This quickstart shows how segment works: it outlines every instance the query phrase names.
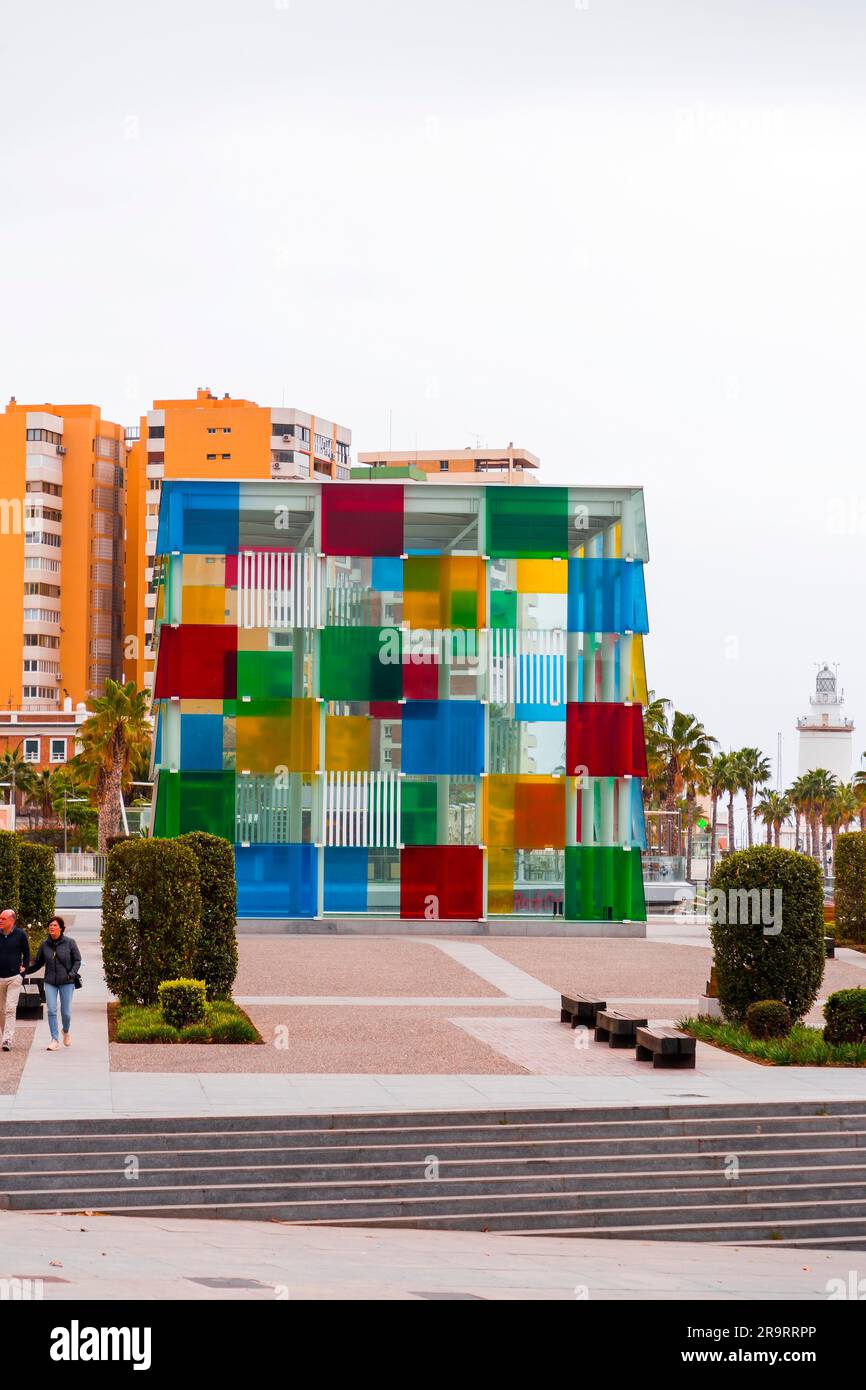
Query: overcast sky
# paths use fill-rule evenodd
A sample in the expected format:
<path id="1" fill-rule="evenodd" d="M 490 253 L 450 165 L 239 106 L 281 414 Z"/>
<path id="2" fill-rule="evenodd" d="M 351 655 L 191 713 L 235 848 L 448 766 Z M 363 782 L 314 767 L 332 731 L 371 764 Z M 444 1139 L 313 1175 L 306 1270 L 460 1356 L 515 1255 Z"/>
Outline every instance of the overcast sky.
<path id="1" fill-rule="evenodd" d="M 724 746 L 757 743 L 775 760 L 777 730 L 784 732 L 783 779 L 795 774 L 795 717 L 806 709 L 817 660 L 839 661 L 859 753 L 866 745 L 866 649 L 861 618 L 866 527 L 863 432 L 866 210 L 866 6 L 853 0 L 441 0 L 151 0 L 145 5 L 3 1 L 0 34 L 0 398 L 98 401 L 109 417 L 133 424 L 154 396 L 189 396 L 197 386 L 314 411 L 352 426 L 358 450 L 386 446 L 391 411 L 393 448 L 519 442 L 540 455 L 546 482 L 644 484 L 651 542 L 649 670 L 651 685 L 700 717 Z"/>

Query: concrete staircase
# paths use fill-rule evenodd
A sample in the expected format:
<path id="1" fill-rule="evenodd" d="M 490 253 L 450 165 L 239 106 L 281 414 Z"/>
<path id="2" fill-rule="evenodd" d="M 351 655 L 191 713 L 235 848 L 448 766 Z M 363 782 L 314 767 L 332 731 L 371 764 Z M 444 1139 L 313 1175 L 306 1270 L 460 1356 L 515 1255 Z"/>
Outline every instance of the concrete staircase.
<path id="1" fill-rule="evenodd" d="M 866 1249 L 866 1102 L 716 1105 L 476 1112 L 9 1122 L 0 1125 L 0 1210 L 103 1213 L 115 1215 L 263 1219 L 292 1223 L 554 1234 L 558 1235 Z"/>

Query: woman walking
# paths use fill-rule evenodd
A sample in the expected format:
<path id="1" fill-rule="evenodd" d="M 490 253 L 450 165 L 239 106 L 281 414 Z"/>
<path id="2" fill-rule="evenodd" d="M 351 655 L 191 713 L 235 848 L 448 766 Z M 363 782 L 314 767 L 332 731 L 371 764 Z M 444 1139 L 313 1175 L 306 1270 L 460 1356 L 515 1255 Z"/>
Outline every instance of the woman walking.
<path id="1" fill-rule="evenodd" d="M 45 967 L 45 994 L 51 1040 L 47 1050 L 58 1050 L 59 1044 L 57 1020 L 57 1008 L 59 999 L 64 1046 L 70 1046 L 71 1011 L 72 1001 L 81 960 L 80 951 L 74 939 L 65 935 L 65 924 L 63 918 L 54 916 L 48 924 L 47 933 L 28 969 L 28 975 Z"/>

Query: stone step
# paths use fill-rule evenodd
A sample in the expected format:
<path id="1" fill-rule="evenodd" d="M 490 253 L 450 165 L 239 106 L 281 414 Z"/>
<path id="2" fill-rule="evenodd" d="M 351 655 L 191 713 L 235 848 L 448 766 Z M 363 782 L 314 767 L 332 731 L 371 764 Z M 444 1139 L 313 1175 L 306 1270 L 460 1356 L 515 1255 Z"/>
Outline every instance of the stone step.
<path id="1" fill-rule="evenodd" d="M 414 1131 L 432 1129 L 563 1124 L 598 1127 L 602 1133 L 606 1125 L 628 1123 L 638 1126 L 637 1132 L 648 1132 L 652 1125 L 668 1121 L 755 1120 L 762 1123 L 775 1117 L 811 1117 L 866 1116 L 866 1104 L 863 1100 L 826 1101 L 793 1101 L 691 1105 L 592 1107 L 579 1110 L 572 1107 L 461 1111 L 323 1113 L 314 1115 L 288 1114 L 265 1116 L 137 1117 L 54 1120 L 9 1120 L 2 1123 L 5 1141 L 33 1135 L 41 1140 L 66 1136 L 127 1136 L 152 1134 L 252 1134 L 264 1131 L 290 1133 L 385 1129 Z"/>
<path id="2" fill-rule="evenodd" d="M 828 1214 L 866 1218 L 866 1195 L 851 1198 L 842 1187 L 828 1191 L 808 1191 L 794 1202 L 787 1191 L 777 1189 L 732 1191 L 728 1188 L 692 1193 L 680 1192 L 581 1194 L 570 1191 L 491 1194 L 482 1188 L 469 1195 L 437 1191 L 422 1195 L 366 1193 L 338 1198 L 309 1188 L 303 1197 L 281 1184 L 238 1183 L 224 1188 L 193 1184 L 144 1188 L 140 1182 L 121 1188 L 91 1188 L 81 1185 L 60 1194 L 40 1189 L 9 1193 L 5 1199 L 8 1210 L 101 1210 L 142 1207 L 165 1208 L 181 1203 L 227 1206 L 243 1203 L 279 1205 L 282 1220 L 298 1223 L 355 1225 L 375 1221 L 423 1224 L 429 1219 L 493 1220 L 529 1213 L 542 1216 L 552 1225 L 581 1226 L 682 1223 L 732 1218 L 736 1211 L 743 1220 L 766 1221 L 777 1214 L 780 1219 L 815 1219 Z"/>
<path id="3" fill-rule="evenodd" d="M 431 1152 L 440 1158 L 523 1157 L 543 1151 L 546 1155 L 564 1157 L 607 1157 L 613 1143 L 618 1156 L 725 1153 L 736 1154 L 781 1149 L 866 1149 L 866 1121 L 862 1129 L 833 1128 L 799 1132 L 778 1132 L 767 1124 L 755 1133 L 730 1133 L 727 1129 L 703 1137 L 685 1133 L 669 1136 L 620 1137 L 615 1139 L 553 1136 L 540 1132 L 538 1137 L 527 1137 L 527 1131 L 506 1126 L 472 1130 L 472 1139 L 448 1129 L 424 1132 L 423 1139 L 411 1132 L 364 1135 L 322 1132 L 315 1135 L 272 1132 L 244 1135 L 246 1147 L 279 1147 L 280 1151 L 296 1153 L 310 1162 L 317 1162 L 322 1155 L 338 1152 L 343 1160 L 355 1162 L 366 1159 L 420 1161 Z M 61 1138 L 45 1142 L 51 1152 L 71 1157 L 83 1149 L 125 1156 L 136 1152 L 135 1143 L 118 1143 L 118 1135 L 105 1138 L 81 1135 L 74 1140 Z M 207 1136 L 183 1135 L 183 1148 L 230 1151 L 235 1143 L 221 1145 L 222 1136 L 217 1133 Z M 176 1146 L 174 1137 L 157 1133 L 146 1136 L 148 1149 L 172 1153 Z M 16 1159 L 16 1141 L 6 1141 L 5 1147 L 0 1140 L 0 1157 L 7 1163 Z"/>

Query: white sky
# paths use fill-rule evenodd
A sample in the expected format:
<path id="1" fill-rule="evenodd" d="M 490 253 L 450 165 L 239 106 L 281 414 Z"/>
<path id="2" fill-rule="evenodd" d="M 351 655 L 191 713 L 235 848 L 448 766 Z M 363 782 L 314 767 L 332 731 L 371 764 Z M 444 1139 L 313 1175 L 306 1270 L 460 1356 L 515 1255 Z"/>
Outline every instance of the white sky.
<path id="1" fill-rule="evenodd" d="M 651 541 L 649 671 L 652 685 L 701 718 L 724 746 L 757 743 L 775 760 L 777 730 L 784 731 L 783 778 L 795 774 L 794 718 L 805 711 L 818 659 L 839 661 L 859 751 L 866 746 L 866 650 L 860 618 L 866 519 L 862 409 L 866 323 L 866 7 L 851 0 L 442 0 L 149 0 L 148 5 L 2 1 L 0 36 L 0 399 L 97 400 L 109 416 L 133 424 L 154 396 L 190 395 L 197 385 L 312 410 L 351 425 L 357 450 L 386 446 L 391 410 L 394 448 L 517 441 L 541 455 L 546 482 L 645 484 Z"/>

